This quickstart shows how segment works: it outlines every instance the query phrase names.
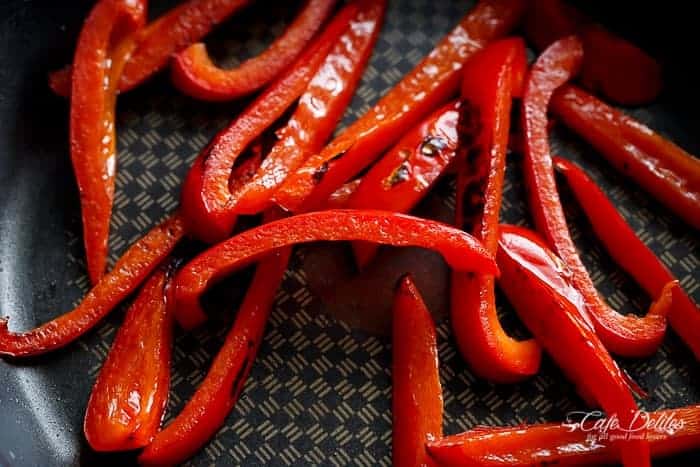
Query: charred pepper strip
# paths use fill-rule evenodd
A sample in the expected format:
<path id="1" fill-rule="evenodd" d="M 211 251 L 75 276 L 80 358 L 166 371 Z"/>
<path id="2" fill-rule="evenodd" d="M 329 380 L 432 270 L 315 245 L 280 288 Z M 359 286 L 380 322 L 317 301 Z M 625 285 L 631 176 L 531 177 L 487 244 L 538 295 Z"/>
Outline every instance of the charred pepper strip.
<path id="1" fill-rule="evenodd" d="M 521 39 L 505 39 L 489 45 L 465 64 L 462 88 L 462 120 L 460 126 L 460 152 L 465 152 L 466 158 L 459 163 L 456 202 L 456 226 L 474 235 L 493 254 L 497 252 L 498 229 L 510 125 L 511 106 L 513 90 L 522 88 L 527 63 L 524 44 Z M 511 337 L 503 330 L 497 314 L 494 277 L 453 272 L 451 280 L 451 306 L 450 321 L 458 348 L 475 373 L 489 380 L 502 383 L 519 381 L 535 374 L 540 367 L 541 349 L 534 339 L 519 341 Z"/>
<path id="2" fill-rule="evenodd" d="M 582 423 L 550 423 L 499 428 L 491 427 L 479 427 L 464 433 L 448 436 L 427 445 L 429 453 L 441 466 L 453 466 L 477 465 L 485 467 L 528 467 L 536 465 L 584 465 L 615 464 L 621 460 L 618 446 L 609 440 L 600 438 L 592 440 L 590 436 L 597 433 L 593 421 Z M 700 405 L 670 409 L 643 414 L 634 428 L 634 436 L 642 436 L 646 432 L 652 457 L 657 458 L 700 449 Z M 601 425 L 609 422 L 603 419 Z"/>
<path id="3" fill-rule="evenodd" d="M 239 268 L 256 260 L 273 250 L 299 243 L 318 241 L 362 240 L 397 246 L 417 246 L 437 250 L 454 269 L 484 273 L 497 274 L 495 263 L 479 242 L 469 235 L 441 223 L 383 211 L 329 210 L 304 214 L 272 222 L 239 234 L 207 250 L 188 263 L 176 276 L 176 319 L 186 329 L 191 329 L 205 320 L 199 301 L 201 294 L 213 283 Z"/>
<path id="4" fill-rule="evenodd" d="M 555 42 L 540 56 L 532 68 L 526 84 L 522 106 L 525 158 L 524 165 L 525 179 L 529 194 L 530 207 L 537 229 L 543 234 L 554 251 L 561 257 L 573 274 L 572 280 L 586 300 L 586 311 L 601 340 L 611 352 L 626 356 L 645 356 L 654 352 L 662 341 L 666 327 L 665 315 L 660 314 L 665 307 L 653 307 L 645 317 L 619 314 L 610 308 L 598 293 L 580 258 L 571 238 L 557 191 L 548 140 L 547 125 L 547 107 L 553 92 L 575 74 L 582 57 L 582 48 L 579 40 L 573 36 Z"/>
<path id="5" fill-rule="evenodd" d="M 278 38 L 261 54 L 245 61 L 237 67 L 230 69 L 221 69 L 212 62 L 203 43 L 195 43 L 175 55 L 172 66 L 172 78 L 175 85 L 184 93 L 196 98 L 213 101 L 231 100 L 251 93 L 266 85 L 294 61 L 321 26 L 331 12 L 336 0 L 307 0 L 297 17 L 287 28 L 283 34 Z"/>
<path id="6" fill-rule="evenodd" d="M 522 228 L 501 225 L 497 258 L 502 275 L 499 284 L 525 324 L 537 340 L 569 378 L 604 409 L 608 415 L 618 417 L 620 427 L 632 426 L 638 408 L 623 374 L 590 325 L 584 318 L 584 301 L 582 295 L 569 280 L 569 274 L 565 266 L 545 245 L 536 235 Z M 623 438 L 620 444 L 621 458 L 625 466 L 641 467 L 650 465 L 648 444 L 645 439 Z M 619 429 L 611 431 L 611 435 L 623 436 L 624 432 Z"/>
<path id="7" fill-rule="evenodd" d="M 694 228 L 700 229 L 700 159 L 693 156 L 641 123 L 613 108 L 577 87 L 565 86 L 553 96 L 551 106 L 553 111 L 562 122 L 580 135 L 595 148 L 619 171 L 632 179 Z"/>
<path id="8" fill-rule="evenodd" d="M 94 385 L 88 404 L 84 424 L 84 433 L 89 444 L 95 451 L 117 451 L 137 449 L 148 445 L 159 430 L 168 398 L 173 330 L 173 318 L 168 306 L 167 294 L 172 268 L 163 266 L 152 274 L 127 312 L 125 320 L 118 331 L 111 349 Z"/>
<path id="9" fill-rule="evenodd" d="M 617 263 L 641 285 L 651 297 L 660 296 L 669 283 L 674 283 L 676 279 L 655 254 L 642 242 L 602 191 L 578 166 L 563 159 L 554 157 L 555 167 L 566 179 L 576 198 L 581 205 L 597 236 Z M 700 309 L 677 284 L 673 290 L 672 304 L 668 313 L 668 319 L 671 326 L 693 352 L 696 358 L 700 361 Z"/>
<path id="10" fill-rule="evenodd" d="M 445 101 L 457 91 L 459 85 L 460 69 L 469 56 L 488 42 L 503 35 L 516 25 L 524 8 L 524 2 L 520 0 L 481 0 L 472 11 L 463 18 L 459 25 L 446 36 L 430 54 L 368 112 L 344 131 L 320 152 L 306 161 L 285 183 L 275 195 L 275 202 L 285 209 L 295 212 L 315 210 L 322 206 L 329 196 L 345 182 L 352 178 L 399 138 L 406 129 L 413 126 L 438 105 Z"/>
<path id="11" fill-rule="evenodd" d="M 431 316 L 418 290 L 410 277 L 405 275 L 400 281 L 394 296 L 393 311 L 392 356 L 392 407 L 393 427 L 392 456 L 393 465 L 398 467 L 434 465 L 426 450 L 426 443 L 438 440 L 442 435 L 443 411 L 442 391 L 439 374 L 438 352 L 435 327 Z"/>
<path id="12" fill-rule="evenodd" d="M 169 254 L 184 235 L 184 225 L 179 215 L 175 214 L 158 226 L 153 229 L 129 248 L 112 269 L 92 288 L 75 309 L 30 331 L 20 333 L 10 332 L 7 326 L 7 318 L 0 319 L 0 354 L 15 357 L 25 357 L 45 353 L 68 345 L 93 327 L 117 305 L 134 291 L 158 264 Z"/>

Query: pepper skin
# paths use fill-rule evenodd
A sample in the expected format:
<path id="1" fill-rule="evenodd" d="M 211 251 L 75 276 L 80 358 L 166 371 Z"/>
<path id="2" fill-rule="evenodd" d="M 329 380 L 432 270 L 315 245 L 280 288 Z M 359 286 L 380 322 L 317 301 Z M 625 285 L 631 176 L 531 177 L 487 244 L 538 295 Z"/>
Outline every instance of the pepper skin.
<path id="1" fill-rule="evenodd" d="M 321 151 L 307 160 L 285 183 L 274 197 L 275 202 L 285 209 L 294 212 L 311 211 L 323 206 L 329 196 L 345 182 L 353 177 L 402 136 L 406 129 L 414 126 L 427 114 L 455 94 L 459 86 L 460 69 L 469 56 L 488 42 L 505 34 L 518 23 L 525 4 L 522 0 L 481 0 L 470 13 L 465 16 L 457 27 L 443 39 L 429 55 L 409 73 L 365 115 L 351 125 Z"/>
<path id="2" fill-rule="evenodd" d="M 0 319 L 0 355 L 15 357 L 25 357 L 42 354 L 68 345 L 93 327 L 116 306 L 133 292 L 151 272 L 174 248 L 185 232 L 184 224 L 179 215 L 175 214 L 158 226 L 154 228 L 129 248 L 110 271 L 92 288 L 75 309 L 30 331 L 19 333 L 9 332 L 7 325 L 7 318 Z"/>
<path id="3" fill-rule="evenodd" d="M 641 123 L 613 108 L 577 87 L 565 86 L 552 97 L 551 109 L 564 124 L 580 135 L 606 158 L 613 167 L 633 180 L 686 222 L 696 229 L 700 229 L 700 159 L 694 157 Z"/>
<path id="4" fill-rule="evenodd" d="M 448 436 L 426 445 L 430 454 L 442 467 L 477 465 L 485 467 L 529 467 L 537 465 L 582 465 L 617 464 L 620 460 L 619 448 L 608 439 L 599 438 L 592 440 L 588 437 L 600 433 L 592 421 L 578 426 L 564 422 L 499 428 L 489 427 L 479 427 L 464 433 Z M 646 429 L 651 455 L 655 458 L 674 455 L 700 448 L 700 405 L 640 414 L 639 422 L 634 425 L 636 435 L 641 435 L 641 430 Z"/>
<path id="5" fill-rule="evenodd" d="M 497 260 L 502 274 L 499 284 L 525 325 L 550 356 L 573 382 L 598 403 L 611 416 L 617 416 L 621 427 L 632 426 L 634 415 L 638 409 L 625 377 L 590 325 L 584 318 L 584 298 L 569 280 L 571 275 L 564 264 L 545 246 L 544 242 L 531 232 L 521 228 L 501 225 Z M 621 442 L 620 449 L 624 466 L 644 467 L 650 465 L 648 444 L 646 440 L 630 438 Z M 611 436 L 623 436 L 619 430 L 611 430 Z"/>
<path id="6" fill-rule="evenodd" d="M 443 411 L 442 391 L 439 374 L 438 352 L 435 327 L 431 316 L 419 292 L 410 276 L 404 276 L 399 282 L 394 298 L 393 309 L 392 354 L 392 413 L 393 421 L 392 462 L 395 467 L 431 466 L 435 465 L 426 450 L 426 443 L 438 440 L 442 435 Z"/>
<path id="7" fill-rule="evenodd" d="M 492 254 L 497 252 L 498 229 L 510 125 L 511 106 L 513 91 L 522 87 L 527 64 L 524 44 L 521 39 L 507 39 L 495 42 L 476 54 L 465 64 L 462 88 L 463 115 L 460 127 L 460 151 L 467 155 L 459 164 L 456 200 L 456 226 L 477 237 Z M 534 339 L 519 341 L 507 335 L 500 324 L 497 314 L 494 277 L 453 272 L 451 281 L 451 306 L 450 321 L 457 345 L 462 355 L 476 374 L 491 381 L 502 383 L 511 383 L 528 378 L 538 371 L 541 358 L 541 349 Z"/>
<path id="8" fill-rule="evenodd" d="M 172 268 L 162 267 L 152 274 L 127 312 L 125 320 L 118 331 L 111 349 L 95 383 L 88 403 L 84 424 L 84 433 L 89 444 L 95 451 L 117 451 L 137 449 L 149 444 L 159 429 L 168 398 L 173 330 L 173 321 L 166 297 Z"/>
<path id="9" fill-rule="evenodd" d="M 202 151 L 188 173 L 183 184 L 181 199 L 182 211 L 190 234 L 207 243 L 214 243 L 229 237 L 237 216 L 233 210 L 227 209 L 231 199 L 229 180 L 232 168 L 238 156 L 288 109 L 304 92 L 318 69 L 339 38 L 344 34 L 357 11 L 357 5 L 351 2 L 339 12 L 321 34 L 288 70 L 276 80 L 226 128 L 217 134 L 207 147 Z"/>
<path id="10" fill-rule="evenodd" d="M 409 212 L 428 192 L 457 154 L 457 128 L 460 112 L 460 102 L 452 102 L 436 111 L 416 127 L 411 130 L 362 177 L 362 181 L 349 199 L 346 207 L 350 209 L 376 209 L 402 213 Z M 352 245 L 358 266 L 362 269 L 374 256 L 377 250 L 377 244 L 357 242 Z"/>
<path id="11" fill-rule="evenodd" d="M 693 352 L 696 358 L 700 361 L 700 309 L 680 287 L 676 279 L 660 260 L 637 236 L 605 195 L 583 170 L 571 162 L 555 157 L 554 162 L 556 170 L 563 175 L 590 222 L 596 235 L 616 262 L 641 285 L 648 294 L 653 297 L 660 296 L 669 283 L 674 283 L 672 303 L 668 313 L 668 319 L 671 326 Z"/>
<path id="12" fill-rule="evenodd" d="M 184 329 L 190 329 L 205 321 L 205 316 L 200 306 L 199 299 L 208 286 L 239 268 L 256 260 L 272 250 L 296 244 L 317 241 L 363 240 L 396 246 L 417 246 L 437 250 L 454 269 L 482 273 L 497 274 L 495 263 L 479 242 L 469 235 L 439 222 L 381 211 L 341 210 L 328 210 L 303 214 L 269 223 L 241 233 L 207 250 L 188 263 L 176 276 L 176 302 L 175 315 L 178 322 Z"/>
<path id="13" fill-rule="evenodd" d="M 234 69 L 221 69 L 212 62 L 203 43 L 195 43 L 174 56 L 172 66 L 172 80 L 176 87 L 186 94 L 196 98 L 211 101 L 227 101 L 247 95 L 265 86 L 294 61 L 321 26 L 331 12 L 336 0 L 307 0 L 296 19 L 290 24 L 282 35 L 278 38 L 261 54 L 245 61 Z"/>
<path id="14" fill-rule="evenodd" d="M 610 351 L 623 356 L 635 357 L 648 356 L 660 346 L 666 328 L 665 316 L 660 313 L 665 307 L 653 307 L 645 317 L 619 314 L 610 308 L 597 291 L 580 258 L 571 238 L 557 191 L 548 140 L 547 125 L 547 107 L 552 93 L 575 73 L 581 61 L 582 51 L 580 42 L 573 36 L 555 42 L 541 55 L 533 66 L 525 86 L 522 115 L 523 119 L 525 159 L 524 172 L 530 207 L 537 229 L 543 234 L 554 251 L 561 257 L 573 274 L 572 280 L 586 300 L 586 311 L 601 340 Z"/>

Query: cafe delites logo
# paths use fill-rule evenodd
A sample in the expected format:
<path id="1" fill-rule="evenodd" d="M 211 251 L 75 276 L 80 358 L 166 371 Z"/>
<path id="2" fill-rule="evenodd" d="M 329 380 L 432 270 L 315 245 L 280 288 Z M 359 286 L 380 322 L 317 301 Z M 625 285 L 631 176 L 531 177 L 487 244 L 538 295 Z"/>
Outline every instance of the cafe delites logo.
<path id="1" fill-rule="evenodd" d="M 639 410 L 635 411 L 629 423 L 622 423 L 618 415 L 614 413 L 605 418 L 604 412 L 597 411 L 574 411 L 568 413 L 566 419 L 562 424 L 569 432 L 578 431 L 586 433 L 588 442 L 639 439 L 653 440 L 669 436 L 684 428 L 686 422 L 674 411 L 664 411 L 664 413 L 656 413 Z"/>

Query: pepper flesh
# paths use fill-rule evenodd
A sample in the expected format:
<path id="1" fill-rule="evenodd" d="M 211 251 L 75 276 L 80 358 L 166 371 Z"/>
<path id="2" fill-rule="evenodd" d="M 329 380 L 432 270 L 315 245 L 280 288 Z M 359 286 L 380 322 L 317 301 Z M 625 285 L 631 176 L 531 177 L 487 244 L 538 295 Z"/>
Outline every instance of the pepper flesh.
<path id="1" fill-rule="evenodd" d="M 234 99 L 251 93 L 265 86 L 294 61 L 321 26 L 332 10 L 336 0 L 308 0 L 297 17 L 287 28 L 284 33 L 271 44 L 268 49 L 257 56 L 249 59 L 232 69 L 221 69 L 212 62 L 203 43 L 195 43 L 175 55 L 172 66 L 172 79 L 176 87 L 186 94 L 196 98 L 212 101 L 222 101 Z"/>
<path id="2" fill-rule="evenodd" d="M 598 431 L 593 422 L 575 424 L 561 423 L 538 424 L 500 428 L 488 427 L 479 427 L 464 433 L 448 436 L 427 445 L 429 453 L 440 465 L 449 466 L 480 465 L 486 467 L 506 466 L 515 467 L 562 464 L 569 465 L 583 465 L 614 464 L 620 461 L 619 449 L 613 441 L 596 435 Z M 643 414 L 633 434 L 638 437 L 644 428 L 649 443 L 651 455 L 655 458 L 674 455 L 700 448 L 700 404 L 676 409 L 667 409 Z M 608 425 L 608 419 L 597 423 L 603 426 Z"/>
<path id="3" fill-rule="evenodd" d="M 7 326 L 7 318 L 0 319 L 0 354 L 15 357 L 26 357 L 45 353 L 68 345 L 93 327 L 117 305 L 134 291 L 151 272 L 172 250 L 185 233 L 184 224 L 179 215 L 175 214 L 158 226 L 154 228 L 129 248 L 111 270 L 92 288 L 75 309 L 32 330 L 20 333 L 10 332 Z"/>
<path id="4" fill-rule="evenodd" d="M 457 27 L 448 34 L 427 57 L 408 74 L 368 112 L 346 129 L 319 153 L 311 157 L 291 176 L 274 196 L 275 203 L 292 212 L 311 211 L 323 206 L 329 196 L 345 182 L 352 178 L 399 138 L 407 128 L 411 127 L 438 105 L 446 100 L 457 91 L 459 85 L 460 69 L 469 56 L 488 42 L 507 33 L 518 21 L 524 8 L 523 0 L 481 0 L 470 13 L 465 16 Z"/>
<path id="5" fill-rule="evenodd" d="M 270 223 L 241 233 L 207 250 L 188 263 L 176 276 L 176 300 L 175 317 L 184 329 L 191 329 L 206 320 L 198 299 L 209 285 L 237 269 L 257 259 L 272 250 L 296 244 L 317 241 L 363 240 L 396 246 L 416 246 L 437 250 L 454 269 L 484 273 L 497 274 L 497 269 L 492 258 L 479 243 L 470 235 L 438 222 L 381 211 L 343 210 L 328 210 L 299 215 Z"/>
<path id="6" fill-rule="evenodd" d="M 563 159 L 554 157 L 555 168 L 564 176 L 591 224 L 596 235 L 617 263 L 640 284 L 651 297 L 660 296 L 669 283 L 674 283 L 672 304 L 668 312 L 668 319 L 671 326 L 693 352 L 696 358 L 700 361 L 700 309 L 680 287 L 676 279 L 660 260 L 637 236 L 607 197 L 587 175 L 584 171 L 574 164 Z"/>
<path id="7" fill-rule="evenodd" d="M 417 288 L 409 276 L 403 276 L 394 295 L 393 310 L 392 354 L 392 415 L 393 419 L 392 464 L 397 467 L 428 466 L 435 465 L 426 450 L 425 444 L 436 440 L 442 436 L 443 408 L 442 390 L 440 382 L 437 344 L 435 327 L 431 316 Z"/>
<path id="8" fill-rule="evenodd" d="M 610 416 L 617 416 L 621 427 L 630 426 L 638 409 L 624 376 L 590 325 L 584 318 L 584 298 L 569 280 L 570 275 L 565 266 L 545 245 L 536 235 L 522 228 L 501 225 L 497 260 L 502 274 L 499 284 L 526 326 L 559 367 L 587 394 L 591 396 Z M 623 464 L 636 467 L 649 466 L 649 447 L 646 440 L 632 438 L 624 439 L 624 431 L 612 430 L 611 435 L 622 436 L 620 448 Z"/>
<path id="9" fill-rule="evenodd" d="M 700 160 L 661 136 L 643 124 L 615 109 L 575 86 L 565 86 L 553 96 L 551 108 L 564 124 L 579 134 L 599 151 L 613 167 L 636 182 L 667 207 L 694 228 L 700 229 Z"/>
<path id="10" fill-rule="evenodd" d="M 553 92 L 573 75 L 580 64 L 582 53 L 580 41 L 573 36 L 555 42 L 540 56 L 532 68 L 526 84 L 522 106 L 525 158 L 524 164 L 525 180 L 529 195 L 530 207 L 537 229 L 543 234 L 554 251 L 561 257 L 573 274 L 572 280 L 586 300 L 586 311 L 595 328 L 598 335 L 607 348 L 616 354 L 636 357 L 650 355 L 659 347 L 665 333 L 666 321 L 662 312 L 666 307 L 652 307 L 645 317 L 619 314 L 610 308 L 598 293 L 580 258 L 570 235 L 556 187 L 547 133 L 547 107 Z"/>
<path id="11" fill-rule="evenodd" d="M 87 407 L 84 423 L 84 433 L 89 444 L 95 451 L 120 451 L 140 448 L 149 444 L 158 431 L 166 407 L 169 387 L 173 324 L 172 315 L 166 299 L 170 273 L 168 267 L 162 267 L 152 274 L 127 312 L 125 320 L 118 331 L 111 349 L 94 385 Z"/>

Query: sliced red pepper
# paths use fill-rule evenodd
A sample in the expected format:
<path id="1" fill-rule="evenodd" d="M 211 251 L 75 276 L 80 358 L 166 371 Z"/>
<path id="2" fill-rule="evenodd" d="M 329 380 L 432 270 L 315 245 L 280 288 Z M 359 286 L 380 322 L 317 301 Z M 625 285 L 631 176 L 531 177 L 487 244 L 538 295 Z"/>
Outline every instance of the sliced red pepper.
<path id="1" fill-rule="evenodd" d="M 481 0 L 470 13 L 466 15 L 455 29 L 445 37 L 429 55 L 408 74 L 368 112 L 337 137 L 319 153 L 309 159 L 291 176 L 274 196 L 275 202 L 287 210 L 294 212 L 310 211 L 323 206 L 329 196 L 345 182 L 352 178 L 399 138 L 406 129 L 415 125 L 434 108 L 456 93 L 459 85 L 460 69 L 469 56 L 488 42 L 505 34 L 516 25 L 524 8 L 523 0 Z"/>
<path id="2" fill-rule="evenodd" d="M 680 287 L 676 279 L 660 260 L 639 238 L 602 191 L 578 166 L 563 159 L 554 157 L 555 168 L 563 174 L 591 224 L 596 235 L 617 263 L 641 285 L 650 296 L 655 297 L 660 296 L 669 283 L 674 283 L 672 305 L 668 313 L 668 319 L 671 326 L 693 352 L 696 358 L 700 361 L 700 309 Z"/>
<path id="3" fill-rule="evenodd" d="M 526 326 L 551 357 L 585 394 L 590 395 L 609 415 L 618 417 L 620 427 L 631 427 L 638 409 L 624 375 L 584 317 L 584 298 L 570 281 L 570 275 L 566 267 L 545 245 L 534 233 L 521 228 L 501 225 L 497 258 L 502 275 L 499 284 Z M 649 447 L 646 440 L 631 438 L 623 440 L 620 446 L 623 464 L 627 466 L 649 466 Z M 611 431 L 611 436 L 625 436 L 619 428 Z"/>
<path id="4" fill-rule="evenodd" d="M 117 305 L 137 288 L 150 273 L 173 249 L 184 234 L 184 224 L 180 216 L 176 214 L 154 228 L 129 248 L 111 270 L 92 288 L 75 309 L 30 331 L 20 333 L 10 332 L 7 326 L 7 318 L 0 319 L 0 354 L 15 357 L 25 357 L 45 353 L 65 346 L 74 341 L 93 327 Z"/>
<path id="5" fill-rule="evenodd" d="M 221 69 L 212 62 L 203 43 L 195 43 L 175 55 L 172 66 L 172 79 L 176 87 L 186 94 L 196 98 L 212 101 L 222 101 L 234 99 L 251 93 L 266 85 L 294 61 L 321 26 L 331 12 L 336 0 L 307 0 L 296 19 L 289 25 L 283 34 L 272 43 L 268 49 L 259 55 L 245 61 L 234 69 Z"/>
<path id="6" fill-rule="evenodd" d="M 162 267 L 152 274 L 127 312 L 125 319 L 118 331 L 111 349 L 94 385 L 88 404 L 84 424 L 84 433 L 89 444 L 95 451 L 120 451 L 140 448 L 149 444 L 158 431 L 166 406 L 169 388 L 173 325 L 172 312 L 168 309 L 167 294 L 172 268 Z"/>
<path id="7" fill-rule="evenodd" d="M 394 297 L 393 310 L 392 354 L 392 415 L 393 419 L 392 464 L 397 467 L 435 465 L 426 450 L 426 443 L 438 440 L 442 435 L 443 411 L 442 391 L 439 374 L 438 352 L 435 327 L 431 316 L 418 290 L 409 275 L 400 280 Z"/>
<path id="8" fill-rule="evenodd" d="M 185 178 L 182 190 L 181 203 L 183 215 L 187 222 L 189 232 L 202 241 L 213 243 L 229 236 L 235 222 L 236 213 L 228 208 L 231 197 L 229 182 L 232 168 L 239 155 L 272 124 L 300 97 L 338 39 L 347 29 L 352 19 L 357 12 L 357 4 L 350 3 L 338 13 L 324 31 L 287 71 L 274 82 L 227 127 L 216 135 L 212 141 L 200 154 Z"/>
<path id="9" fill-rule="evenodd" d="M 497 252 L 498 229 L 510 125 L 510 119 L 513 90 L 521 87 L 527 63 L 524 42 L 520 39 L 505 39 L 491 44 L 471 58 L 465 66 L 462 87 L 462 118 L 460 126 L 460 151 L 466 153 L 466 160 L 459 165 L 456 200 L 456 226 L 474 235 L 493 254 Z M 500 325 L 496 307 L 494 276 L 468 274 L 453 272 L 451 282 L 451 309 L 450 320 L 457 345 L 464 358 L 479 376 L 500 383 L 520 381 L 538 372 L 541 357 L 541 349 L 534 339 L 519 341 L 509 336 Z"/>
<path id="10" fill-rule="evenodd" d="M 617 444 L 601 436 L 601 432 L 593 421 L 581 423 L 575 422 L 549 423 L 499 428 L 489 427 L 479 427 L 464 433 L 448 436 L 427 445 L 430 455 L 442 466 L 454 466 L 477 465 L 487 467 L 527 467 L 537 465 L 584 465 L 615 464 L 621 460 Z M 667 409 L 649 413 L 641 412 L 638 423 L 633 427 L 633 436 L 644 436 L 648 439 L 651 455 L 655 458 L 673 455 L 700 449 L 700 405 L 675 409 Z M 598 421 L 598 426 L 610 425 L 611 419 Z"/>
<path id="11" fill-rule="evenodd" d="M 424 197 L 456 155 L 457 143 L 457 129 L 460 112 L 460 103 L 455 101 L 443 106 L 410 131 L 362 177 L 362 181 L 349 199 L 346 207 L 352 209 L 376 209 L 403 213 L 408 212 Z M 373 258 L 377 250 L 377 244 L 356 242 L 353 247 L 357 263 L 361 269 Z"/>
<path id="12" fill-rule="evenodd" d="M 523 119 L 525 159 L 524 164 L 525 179 L 529 194 L 531 211 L 538 230 L 543 234 L 554 251 L 561 257 L 573 274 L 572 281 L 581 292 L 586 300 L 586 310 L 600 338 L 609 350 L 620 355 L 640 357 L 653 353 L 661 343 L 665 332 L 666 320 L 662 313 L 665 307 L 653 307 L 645 317 L 619 314 L 609 307 L 598 293 L 580 258 L 571 238 L 557 191 L 548 140 L 547 125 L 547 107 L 553 92 L 573 75 L 580 64 L 582 53 L 580 41 L 573 36 L 555 42 L 541 55 L 533 66 L 525 88 L 522 115 Z"/>
<path id="13" fill-rule="evenodd" d="M 700 229 L 700 160 L 681 149 L 640 122 L 611 107 L 593 96 L 574 86 L 565 86 L 552 98 L 552 109 L 565 125 L 578 133 L 592 145 L 619 171 L 632 179 L 694 228 Z"/>
<path id="14" fill-rule="evenodd" d="M 497 274 L 495 263 L 479 242 L 469 235 L 441 223 L 383 211 L 337 210 L 327 210 L 300 215 L 272 222 L 241 233 L 205 251 L 185 266 L 176 276 L 176 319 L 186 329 L 191 329 L 206 320 L 199 302 L 200 296 L 211 284 L 237 269 L 254 261 L 272 250 L 300 243 L 319 241 L 362 240 L 397 246 L 417 246 L 438 251 L 454 269 L 484 273 Z"/>

